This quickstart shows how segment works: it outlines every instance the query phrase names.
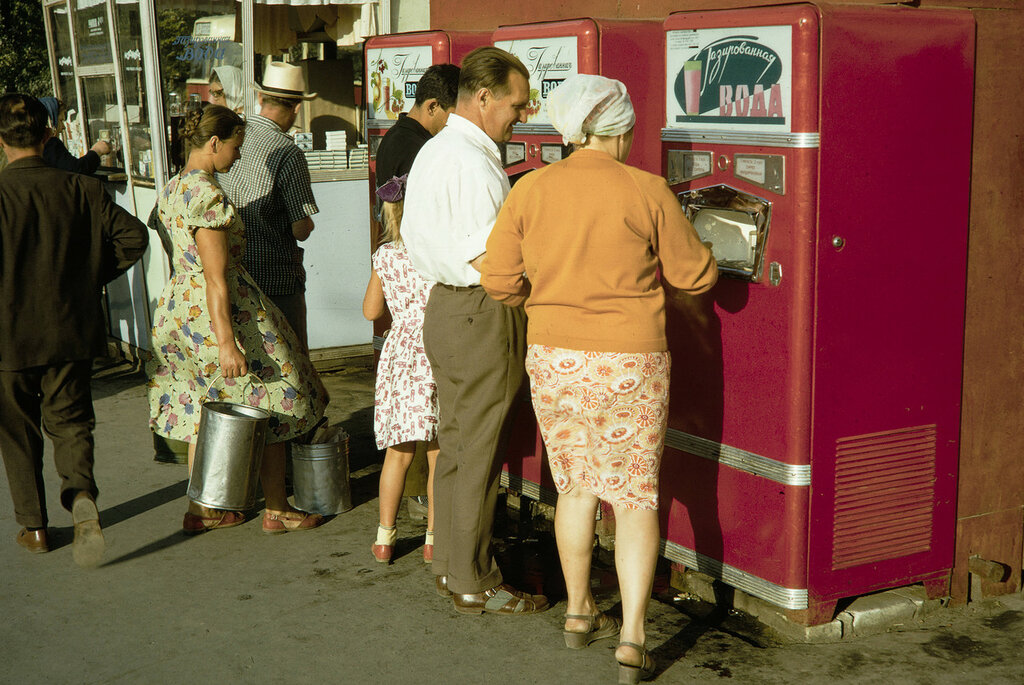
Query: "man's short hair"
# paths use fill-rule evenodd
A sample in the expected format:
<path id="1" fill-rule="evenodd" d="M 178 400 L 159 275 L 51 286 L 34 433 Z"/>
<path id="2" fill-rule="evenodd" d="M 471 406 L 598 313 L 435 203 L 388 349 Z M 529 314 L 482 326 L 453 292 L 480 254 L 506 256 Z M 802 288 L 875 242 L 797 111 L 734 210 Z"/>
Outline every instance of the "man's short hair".
<path id="1" fill-rule="evenodd" d="M 510 92 L 509 80 L 511 72 L 515 71 L 519 73 L 529 82 L 529 72 L 518 57 L 504 50 L 491 46 L 485 46 L 472 51 L 462 60 L 459 84 L 459 97 L 471 97 L 482 88 L 486 88 L 497 97 L 503 97 Z"/>
<path id="2" fill-rule="evenodd" d="M 0 100 L 0 136 L 6 145 L 20 149 L 34 148 L 42 143 L 46 135 L 48 127 L 48 114 L 46 108 L 39 100 L 32 96 L 15 93 L 2 96 Z"/>
<path id="3" fill-rule="evenodd" d="M 423 74 L 417 84 L 415 104 L 420 105 L 429 99 L 434 98 L 443 109 L 448 110 L 455 106 L 458 95 L 460 72 L 459 66 L 446 63 L 431 66 Z"/>
<path id="4" fill-rule="evenodd" d="M 301 99 L 285 98 L 272 95 L 265 93 L 260 93 L 262 105 L 269 105 L 279 107 L 285 109 L 294 109 L 296 105 L 300 104 L 302 101 Z"/>

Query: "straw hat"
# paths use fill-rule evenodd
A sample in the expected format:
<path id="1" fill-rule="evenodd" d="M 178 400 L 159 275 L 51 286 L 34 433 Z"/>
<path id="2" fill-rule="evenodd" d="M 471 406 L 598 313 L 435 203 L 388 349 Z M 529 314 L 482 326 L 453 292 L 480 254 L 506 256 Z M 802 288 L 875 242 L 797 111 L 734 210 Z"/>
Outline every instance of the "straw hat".
<path id="1" fill-rule="evenodd" d="M 282 62 L 272 62 L 265 68 L 262 86 L 255 84 L 255 90 L 260 93 L 283 98 L 309 100 L 317 97 L 317 93 L 305 93 L 306 87 L 303 71 L 300 66 Z"/>

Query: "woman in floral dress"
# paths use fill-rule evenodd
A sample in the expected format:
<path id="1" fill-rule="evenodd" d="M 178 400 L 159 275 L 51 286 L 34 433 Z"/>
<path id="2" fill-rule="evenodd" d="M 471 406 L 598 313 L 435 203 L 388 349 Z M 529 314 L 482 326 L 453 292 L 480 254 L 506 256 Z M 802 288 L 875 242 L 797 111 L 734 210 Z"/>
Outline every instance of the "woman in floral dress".
<path id="1" fill-rule="evenodd" d="M 173 240 L 173 275 L 159 299 L 152 335 L 152 357 L 146 367 L 149 375 L 150 427 L 155 433 L 189 443 L 189 468 L 191 472 L 202 403 L 207 400 L 219 400 L 259 407 L 272 413 L 260 474 L 266 505 L 263 532 L 274 533 L 315 528 L 324 521 L 320 516 L 295 510 L 288 502 L 285 487 L 285 442 L 310 430 L 323 415 L 329 396 L 296 336 L 277 307 L 262 293 L 241 264 L 245 246 L 244 226 L 214 178 L 214 172 L 226 172 L 238 158 L 244 135 L 243 119 L 226 107 L 210 105 L 187 114 L 183 134 L 189 148 L 187 165 L 161 192 L 157 204 L 159 221 L 167 228 Z M 188 534 L 237 525 L 245 521 L 243 513 L 210 509 L 190 500 L 182 529 Z"/>
<path id="2" fill-rule="evenodd" d="M 379 485 L 379 524 L 372 552 L 378 562 L 390 563 L 397 535 L 396 521 L 407 472 L 415 454 L 418 441 L 427 442 L 428 480 L 427 532 L 424 547 L 424 561 L 432 563 L 433 541 L 433 476 L 439 449 L 437 438 L 438 409 L 435 383 L 429 362 L 424 352 L 422 331 L 425 307 L 433 282 L 424 280 L 414 268 L 399 233 L 401 203 L 388 201 L 384 205 L 384 242 L 372 256 L 372 272 L 363 303 L 363 316 L 372 321 L 384 315 L 386 305 L 392 316 L 392 326 L 383 346 L 377 369 L 375 391 L 374 432 L 378 449 L 386 449 Z"/>

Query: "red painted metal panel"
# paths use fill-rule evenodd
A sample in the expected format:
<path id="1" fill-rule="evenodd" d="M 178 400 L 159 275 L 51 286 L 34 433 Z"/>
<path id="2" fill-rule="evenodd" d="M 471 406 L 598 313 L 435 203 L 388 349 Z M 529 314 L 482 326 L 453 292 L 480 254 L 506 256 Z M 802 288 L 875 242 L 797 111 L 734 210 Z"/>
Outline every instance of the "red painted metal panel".
<path id="1" fill-rule="evenodd" d="M 815 328 L 813 467 L 809 581 L 820 596 L 844 596 L 863 592 L 871 585 L 899 586 L 921 575 L 952 567 L 960 408 L 970 173 L 974 48 L 973 15 L 963 11 L 920 11 L 895 7 L 847 7 L 822 5 L 822 134 Z M 834 568 L 835 537 L 849 489 L 839 460 L 830 457 L 859 435 L 933 426 L 933 455 L 927 476 L 917 481 L 897 480 L 885 499 L 857 515 L 890 509 L 886 523 L 895 534 L 909 535 L 916 524 L 911 510 L 921 495 L 915 485 L 926 485 L 930 502 L 922 551 L 913 554 L 914 545 L 862 564 Z M 914 468 L 915 453 L 896 450 L 885 455 L 884 465 L 896 474 Z M 847 534 L 845 545 L 855 546 L 857 534 Z M 833 244 L 834 235 L 844 239 L 840 250 Z"/>
<path id="2" fill-rule="evenodd" d="M 676 192 L 724 184 L 772 202 L 771 223 L 763 261 L 782 264 L 782 281 L 774 287 L 766 276 L 759 284 L 723 276 L 712 291 L 689 302 L 684 310 L 668 310 L 667 330 L 673 361 L 669 428 L 789 465 L 806 466 L 810 461 L 811 339 L 818 152 L 813 148 L 781 148 L 713 142 L 663 142 L 663 173 L 667 173 L 668 150 L 693 150 L 711 152 L 712 175 L 672 186 Z M 687 529 L 717 527 L 720 549 L 712 532 L 693 539 L 694 550 L 785 588 L 806 588 L 807 487 L 788 485 L 721 464 L 693 468 L 708 460 L 688 454 L 686 460 L 664 459 L 661 473 L 663 504 L 680 512 L 664 519 L 664 538 L 687 547 Z M 788 25 L 792 31 L 792 132 L 817 132 L 818 35 L 817 14 L 805 5 L 738 12 L 711 12 L 671 15 L 665 22 L 666 31 Z M 736 153 L 776 155 L 784 158 L 785 194 L 776 194 L 734 175 Z"/>

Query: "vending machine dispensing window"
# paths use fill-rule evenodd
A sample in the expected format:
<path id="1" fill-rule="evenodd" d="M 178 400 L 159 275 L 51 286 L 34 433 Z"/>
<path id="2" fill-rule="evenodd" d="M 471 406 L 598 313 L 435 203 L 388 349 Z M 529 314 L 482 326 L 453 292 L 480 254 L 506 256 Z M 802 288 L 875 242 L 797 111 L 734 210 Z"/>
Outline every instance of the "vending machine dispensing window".
<path id="1" fill-rule="evenodd" d="M 720 274 L 740 278 L 754 282 L 761 282 L 762 266 L 771 215 L 771 203 L 766 200 L 725 185 L 721 184 L 679 193 L 679 198 L 685 213 L 703 242 L 710 245 L 717 262 Z"/>

